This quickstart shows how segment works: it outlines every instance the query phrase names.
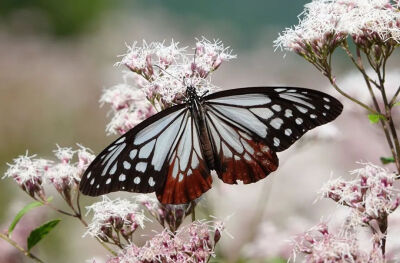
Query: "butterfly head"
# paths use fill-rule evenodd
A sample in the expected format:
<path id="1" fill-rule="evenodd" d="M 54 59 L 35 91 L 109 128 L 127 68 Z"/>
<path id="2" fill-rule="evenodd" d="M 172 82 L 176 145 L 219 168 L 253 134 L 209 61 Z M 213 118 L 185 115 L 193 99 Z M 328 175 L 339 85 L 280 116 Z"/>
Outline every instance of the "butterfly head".
<path id="1" fill-rule="evenodd" d="M 196 88 L 192 86 L 188 86 L 186 90 L 186 97 L 187 101 L 192 101 L 196 99 L 198 99 L 198 94 L 197 96 Z"/>

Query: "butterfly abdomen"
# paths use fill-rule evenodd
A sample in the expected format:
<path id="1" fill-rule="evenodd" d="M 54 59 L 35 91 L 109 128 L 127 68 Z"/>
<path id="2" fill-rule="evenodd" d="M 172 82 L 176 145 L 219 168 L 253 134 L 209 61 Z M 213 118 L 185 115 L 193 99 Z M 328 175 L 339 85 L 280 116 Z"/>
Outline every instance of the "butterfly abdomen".
<path id="1" fill-rule="evenodd" d="M 215 166 L 214 154 L 206 123 L 204 116 L 204 109 L 201 104 L 198 98 L 196 98 L 191 101 L 191 115 L 193 116 L 195 123 L 196 128 L 199 135 L 200 144 L 202 152 L 208 167 L 211 170 L 213 170 Z"/>

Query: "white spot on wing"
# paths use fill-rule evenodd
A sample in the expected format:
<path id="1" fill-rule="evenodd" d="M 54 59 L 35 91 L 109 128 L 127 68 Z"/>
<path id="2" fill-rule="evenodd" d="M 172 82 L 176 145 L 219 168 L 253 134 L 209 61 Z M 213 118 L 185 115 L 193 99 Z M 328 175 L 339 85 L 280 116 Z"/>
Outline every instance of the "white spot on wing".
<path id="1" fill-rule="evenodd" d="M 139 184 L 141 180 L 140 177 L 136 176 L 134 179 L 134 183 L 137 184 Z"/>
<path id="2" fill-rule="evenodd" d="M 139 162 L 138 164 L 137 162 L 135 169 L 138 171 L 143 173 L 143 171 L 144 173 L 147 167 L 147 163 L 145 162 Z"/>
<path id="3" fill-rule="evenodd" d="M 182 175 L 184 174 L 180 174 L 179 177 L 178 182 L 181 182 L 182 181 L 184 176 Z"/>
<path id="4" fill-rule="evenodd" d="M 272 109 L 278 112 L 282 111 L 281 110 L 281 106 L 276 104 L 272 106 Z"/>
<path id="5" fill-rule="evenodd" d="M 95 181 L 94 177 L 90 182 L 90 185 L 93 185 Z"/>
<path id="6" fill-rule="evenodd" d="M 286 90 L 286 88 L 275 88 L 274 90 L 277 92 L 287 91 Z"/>
<path id="7" fill-rule="evenodd" d="M 126 180 L 126 175 L 125 174 L 121 174 L 119 177 L 119 181 L 123 182 L 124 181 Z"/>
<path id="8" fill-rule="evenodd" d="M 328 111 L 330 108 L 330 106 L 328 105 L 324 105 L 324 106 Z"/>
<path id="9" fill-rule="evenodd" d="M 292 130 L 290 129 L 285 129 L 285 135 L 290 136 L 292 134 Z"/>
<path id="10" fill-rule="evenodd" d="M 299 125 L 303 123 L 303 119 L 301 118 L 296 118 L 295 122 Z"/>
<path id="11" fill-rule="evenodd" d="M 87 179 L 89 179 L 91 175 L 91 170 L 87 175 Z"/>
<path id="12" fill-rule="evenodd" d="M 313 114 L 310 114 L 310 118 L 314 119 L 317 118 L 317 115 Z"/>
<path id="13" fill-rule="evenodd" d="M 287 109 L 285 111 L 285 117 L 288 118 L 292 117 L 293 116 L 292 111 L 293 110 Z"/>
<path id="14" fill-rule="evenodd" d="M 301 106 L 295 105 L 296 108 L 302 113 L 303 113 L 303 114 L 308 112 L 308 109 Z"/>
<path id="15" fill-rule="evenodd" d="M 125 161 L 123 163 L 124 168 L 127 170 L 131 168 L 131 164 L 129 162 Z"/>
<path id="16" fill-rule="evenodd" d="M 153 178 L 154 177 L 150 177 L 148 181 L 148 183 L 152 188 L 155 184 L 155 182 Z"/>
<path id="17" fill-rule="evenodd" d="M 330 99 L 326 97 L 323 98 L 326 102 L 330 102 Z"/>
<path id="18" fill-rule="evenodd" d="M 271 126 L 276 129 L 280 129 L 281 125 L 283 124 L 283 120 L 280 118 L 274 118 L 270 123 Z"/>
<path id="19" fill-rule="evenodd" d="M 277 148 L 280 144 L 280 140 L 278 138 L 274 137 L 273 140 L 275 148 L 276 146 Z"/>
<path id="20" fill-rule="evenodd" d="M 106 180 L 106 184 L 110 184 L 111 180 L 111 178 L 109 178 Z"/>

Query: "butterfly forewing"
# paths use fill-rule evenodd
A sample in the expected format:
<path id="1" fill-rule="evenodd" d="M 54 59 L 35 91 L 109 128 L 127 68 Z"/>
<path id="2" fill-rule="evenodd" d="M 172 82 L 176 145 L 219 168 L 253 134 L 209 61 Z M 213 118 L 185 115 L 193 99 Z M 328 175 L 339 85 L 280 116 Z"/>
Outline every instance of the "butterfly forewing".
<path id="1" fill-rule="evenodd" d="M 254 88 L 245 88 L 219 92 L 205 97 L 206 110 L 212 112 L 225 121 L 230 123 L 234 126 L 246 130 L 254 140 L 261 141 L 273 151 L 278 152 L 285 150 L 304 134 L 309 130 L 333 120 L 342 112 L 343 105 L 334 98 L 324 93 L 313 90 L 299 88 L 279 87 L 275 88 L 271 87 L 256 87 Z"/>
<path id="2" fill-rule="evenodd" d="M 183 124 L 188 113 L 184 105 L 178 105 L 168 109 L 147 119 L 132 129 L 116 140 L 97 156 L 85 172 L 81 179 L 80 188 L 81 192 L 88 195 L 95 196 L 115 191 L 121 190 L 144 193 L 153 192 L 164 185 L 167 173 L 166 169 L 169 165 L 168 160 L 169 154 L 175 140 L 182 131 Z"/>

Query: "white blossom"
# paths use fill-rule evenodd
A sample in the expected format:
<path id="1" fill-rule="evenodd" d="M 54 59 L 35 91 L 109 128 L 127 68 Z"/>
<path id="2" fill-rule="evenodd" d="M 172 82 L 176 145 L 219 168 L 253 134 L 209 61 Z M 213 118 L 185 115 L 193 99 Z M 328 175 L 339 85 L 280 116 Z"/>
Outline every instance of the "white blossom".
<path id="1" fill-rule="evenodd" d="M 105 196 L 103 196 L 103 200 L 95 203 L 87 207 L 88 213 L 93 213 L 93 217 L 91 222 L 88 226 L 87 230 L 84 236 L 88 235 L 102 237 L 104 236 L 105 229 L 114 227 L 114 224 L 121 224 L 121 229 L 126 226 L 135 228 L 135 230 L 137 226 L 144 228 L 144 221 L 147 220 L 142 211 L 137 204 L 128 200 L 124 199 L 118 199 L 112 200 Z"/>

